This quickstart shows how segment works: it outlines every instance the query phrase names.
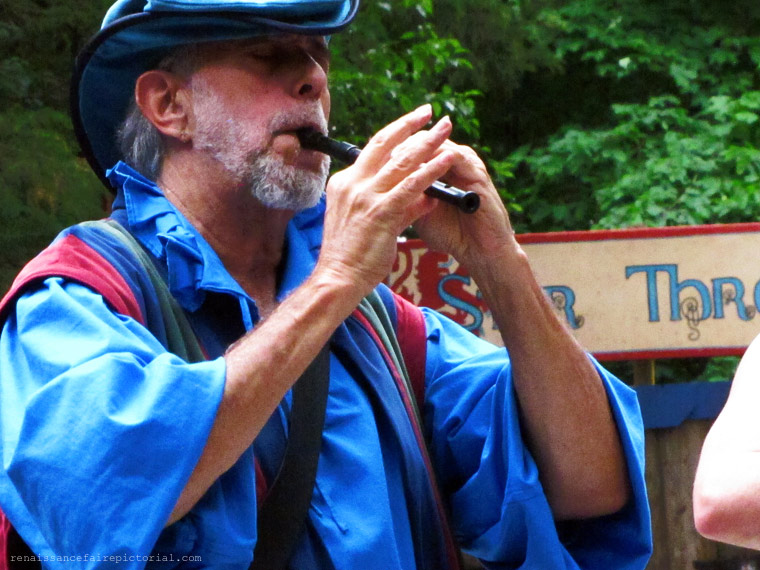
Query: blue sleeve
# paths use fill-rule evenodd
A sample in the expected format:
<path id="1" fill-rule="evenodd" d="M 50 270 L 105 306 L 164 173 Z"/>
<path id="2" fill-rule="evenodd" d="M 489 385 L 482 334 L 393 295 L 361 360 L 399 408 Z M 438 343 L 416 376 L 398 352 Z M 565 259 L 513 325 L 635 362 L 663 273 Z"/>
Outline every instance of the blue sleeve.
<path id="1" fill-rule="evenodd" d="M 644 429 L 635 393 L 594 361 L 605 387 L 622 442 L 632 486 L 632 500 L 619 513 L 594 519 L 555 523 L 540 482 L 534 460 L 522 441 L 510 364 L 506 349 L 487 343 L 440 314 L 424 309 L 428 336 L 424 417 L 435 467 L 449 502 L 454 533 L 465 551 L 487 562 L 488 568 L 531 569 L 539 568 L 566 569 L 631 570 L 644 568 L 651 553 L 651 528 L 644 473 Z"/>
<path id="2" fill-rule="evenodd" d="M 0 333 L 0 427 L 3 463 L 0 472 L 0 500 L 2 508 L 35 553 L 52 561 L 67 556 L 119 556 L 124 568 L 144 567 L 139 557 L 150 553 L 203 449 L 222 396 L 226 372 L 223 358 L 191 365 L 168 353 L 149 331 L 133 319 L 112 312 L 98 294 L 78 284 L 51 277 L 41 287 L 20 297 Z M 78 562 L 76 567 L 87 568 L 98 566 L 98 562 Z M 71 567 L 71 563 L 49 563 L 46 567 Z"/>

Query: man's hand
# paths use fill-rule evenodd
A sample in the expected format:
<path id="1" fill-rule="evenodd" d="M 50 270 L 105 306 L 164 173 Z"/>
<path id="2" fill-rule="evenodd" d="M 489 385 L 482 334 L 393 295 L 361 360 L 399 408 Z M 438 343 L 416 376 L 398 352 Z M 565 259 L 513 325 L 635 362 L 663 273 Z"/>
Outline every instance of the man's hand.
<path id="1" fill-rule="evenodd" d="M 447 141 L 440 148 L 440 152 L 451 152 L 454 156 L 451 169 L 443 176 L 443 181 L 463 189 L 476 192 L 481 200 L 481 205 L 476 213 L 466 214 L 455 208 L 442 204 L 416 221 L 414 226 L 419 236 L 432 249 L 449 253 L 461 263 L 469 268 L 479 263 L 487 264 L 494 260 L 503 260 L 506 250 L 514 251 L 518 248 L 508 214 L 498 193 L 492 182 L 480 157 L 470 148 Z"/>
<path id="2" fill-rule="evenodd" d="M 452 130 L 449 119 L 442 120 L 428 131 L 419 130 L 431 119 L 431 108 L 426 105 L 400 118 L 379 131 L 368 143 L 354 165 L 336 174 L 330 179 L 327 189 L 327 208 L 322 248 L 315 273 L 325 272 L 337 283 L 351 284 L 356 289 L 356 303 L 385 278 L 391 269 L 396 255 L 396 240 L 404 229 L 436 207 L 436 201 L 424 194 L 424 190 L 451 168 L 455 155 L 442 148 Z M 403 145 L 404 153 L 394 151 L 399 145 Z"/>

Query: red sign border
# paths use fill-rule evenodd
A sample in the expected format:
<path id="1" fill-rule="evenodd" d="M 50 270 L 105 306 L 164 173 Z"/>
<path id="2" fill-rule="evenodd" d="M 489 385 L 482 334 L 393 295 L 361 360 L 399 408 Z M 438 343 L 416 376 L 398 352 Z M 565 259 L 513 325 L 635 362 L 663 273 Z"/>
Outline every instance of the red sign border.
<path id="1" fill-rule="evenodd" d="M 650 227 L 598 230 L 518 234 L 516 238 L 520 244 L 528 244 L 582 242 L 634 239 L 652 239 L 709 235 L 760 232 L 760 222 L 682 226 Z M 702 358 L 722 356 L 742 356 L 746 350 L 745 346 L 732 346 L 728 347 L 715 347 L 699 349 L 672 349 L 633 351 L 599 352 L 593 354 L 598 360 L 634 360 L 684 358 L 698 357 Z"/>
<path id="2" fill-rule="evenodd" d="M 716 224 L 684 226 L 646 227 L 616 229 L 516 234 L 517 243 L 528 245 L 533 244 L 581 242 L 639 239 L 652 239 L 709 235 L 760 232 L 760 222 L 747 222 L 743 223 Z M 742 356 L 746 350 L 747 346 L 726 346 L 695 349 L 659 349 L 605 352 L 593 352 L 596 359 L 603 361 L 688 358 L 696 357 L 701 358 L 724 356 Z M 410 239 L 406 241 L 412 248 L 418 242 L 423 248 L 425 243 L 418 239 Z"/>
<path id="3" fill-rule="evenodd" d="M 742 233 L 760 232 L 760 222 L 748 222 L 744 223 L 720 224 L 683 226 L 649 227 L 600 230 L 574 231 L 539 233 L 516 234 L 517 241 L 522 244 L 602 241 L 630 239 L 649 239 L 703 235 Z"/>

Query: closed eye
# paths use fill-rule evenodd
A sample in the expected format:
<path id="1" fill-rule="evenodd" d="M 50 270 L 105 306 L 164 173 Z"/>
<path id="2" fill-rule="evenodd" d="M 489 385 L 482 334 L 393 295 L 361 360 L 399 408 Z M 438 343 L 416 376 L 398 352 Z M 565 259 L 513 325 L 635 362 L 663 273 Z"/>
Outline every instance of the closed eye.
<path id="1" fill-rule="evenodd" d="M 306 57 L 312 60 L 327 72 L 330 64 L 330 53 L 324 38 L 317 36 L 313 37 L 303 36 L 283 36 L 279 37 L 273 37 L 250 43 L 240 51 L 244 57 L 253 61 L 263 63 L 275 68 L 291 65 L 301 61 Z"/>

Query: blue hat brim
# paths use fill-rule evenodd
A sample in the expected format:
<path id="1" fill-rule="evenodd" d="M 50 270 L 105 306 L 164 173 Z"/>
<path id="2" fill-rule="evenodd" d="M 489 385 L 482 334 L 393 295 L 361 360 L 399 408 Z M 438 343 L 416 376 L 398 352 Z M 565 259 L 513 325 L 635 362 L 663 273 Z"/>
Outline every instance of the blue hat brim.
<path id="1" fill-rule="evenodd" d="M 278 15 L 277 19 L 257 16 L 241 11 L 192 11 L 180 13 L 167 11 L 141 12 L 125 16 L 102 28 L 87 44 L 77 58 L 71 85 L 71 115 L 76 137 L 89 164 L 105 184 L 110 187 L 105 173 L 121 159 L 116 140 L 118 129 L 134 96 L 135 82 L 142 73 L 153 68 L 173 49 L 183 45 L 250 38 L 273 33 L 289 33 L 327 36 L 338 32 L 351 22 L 358 8 L 358 0 L 345 0 L 338 12 L 304 18 L 303 14 L 288 18 L 286 14 Z"/>

